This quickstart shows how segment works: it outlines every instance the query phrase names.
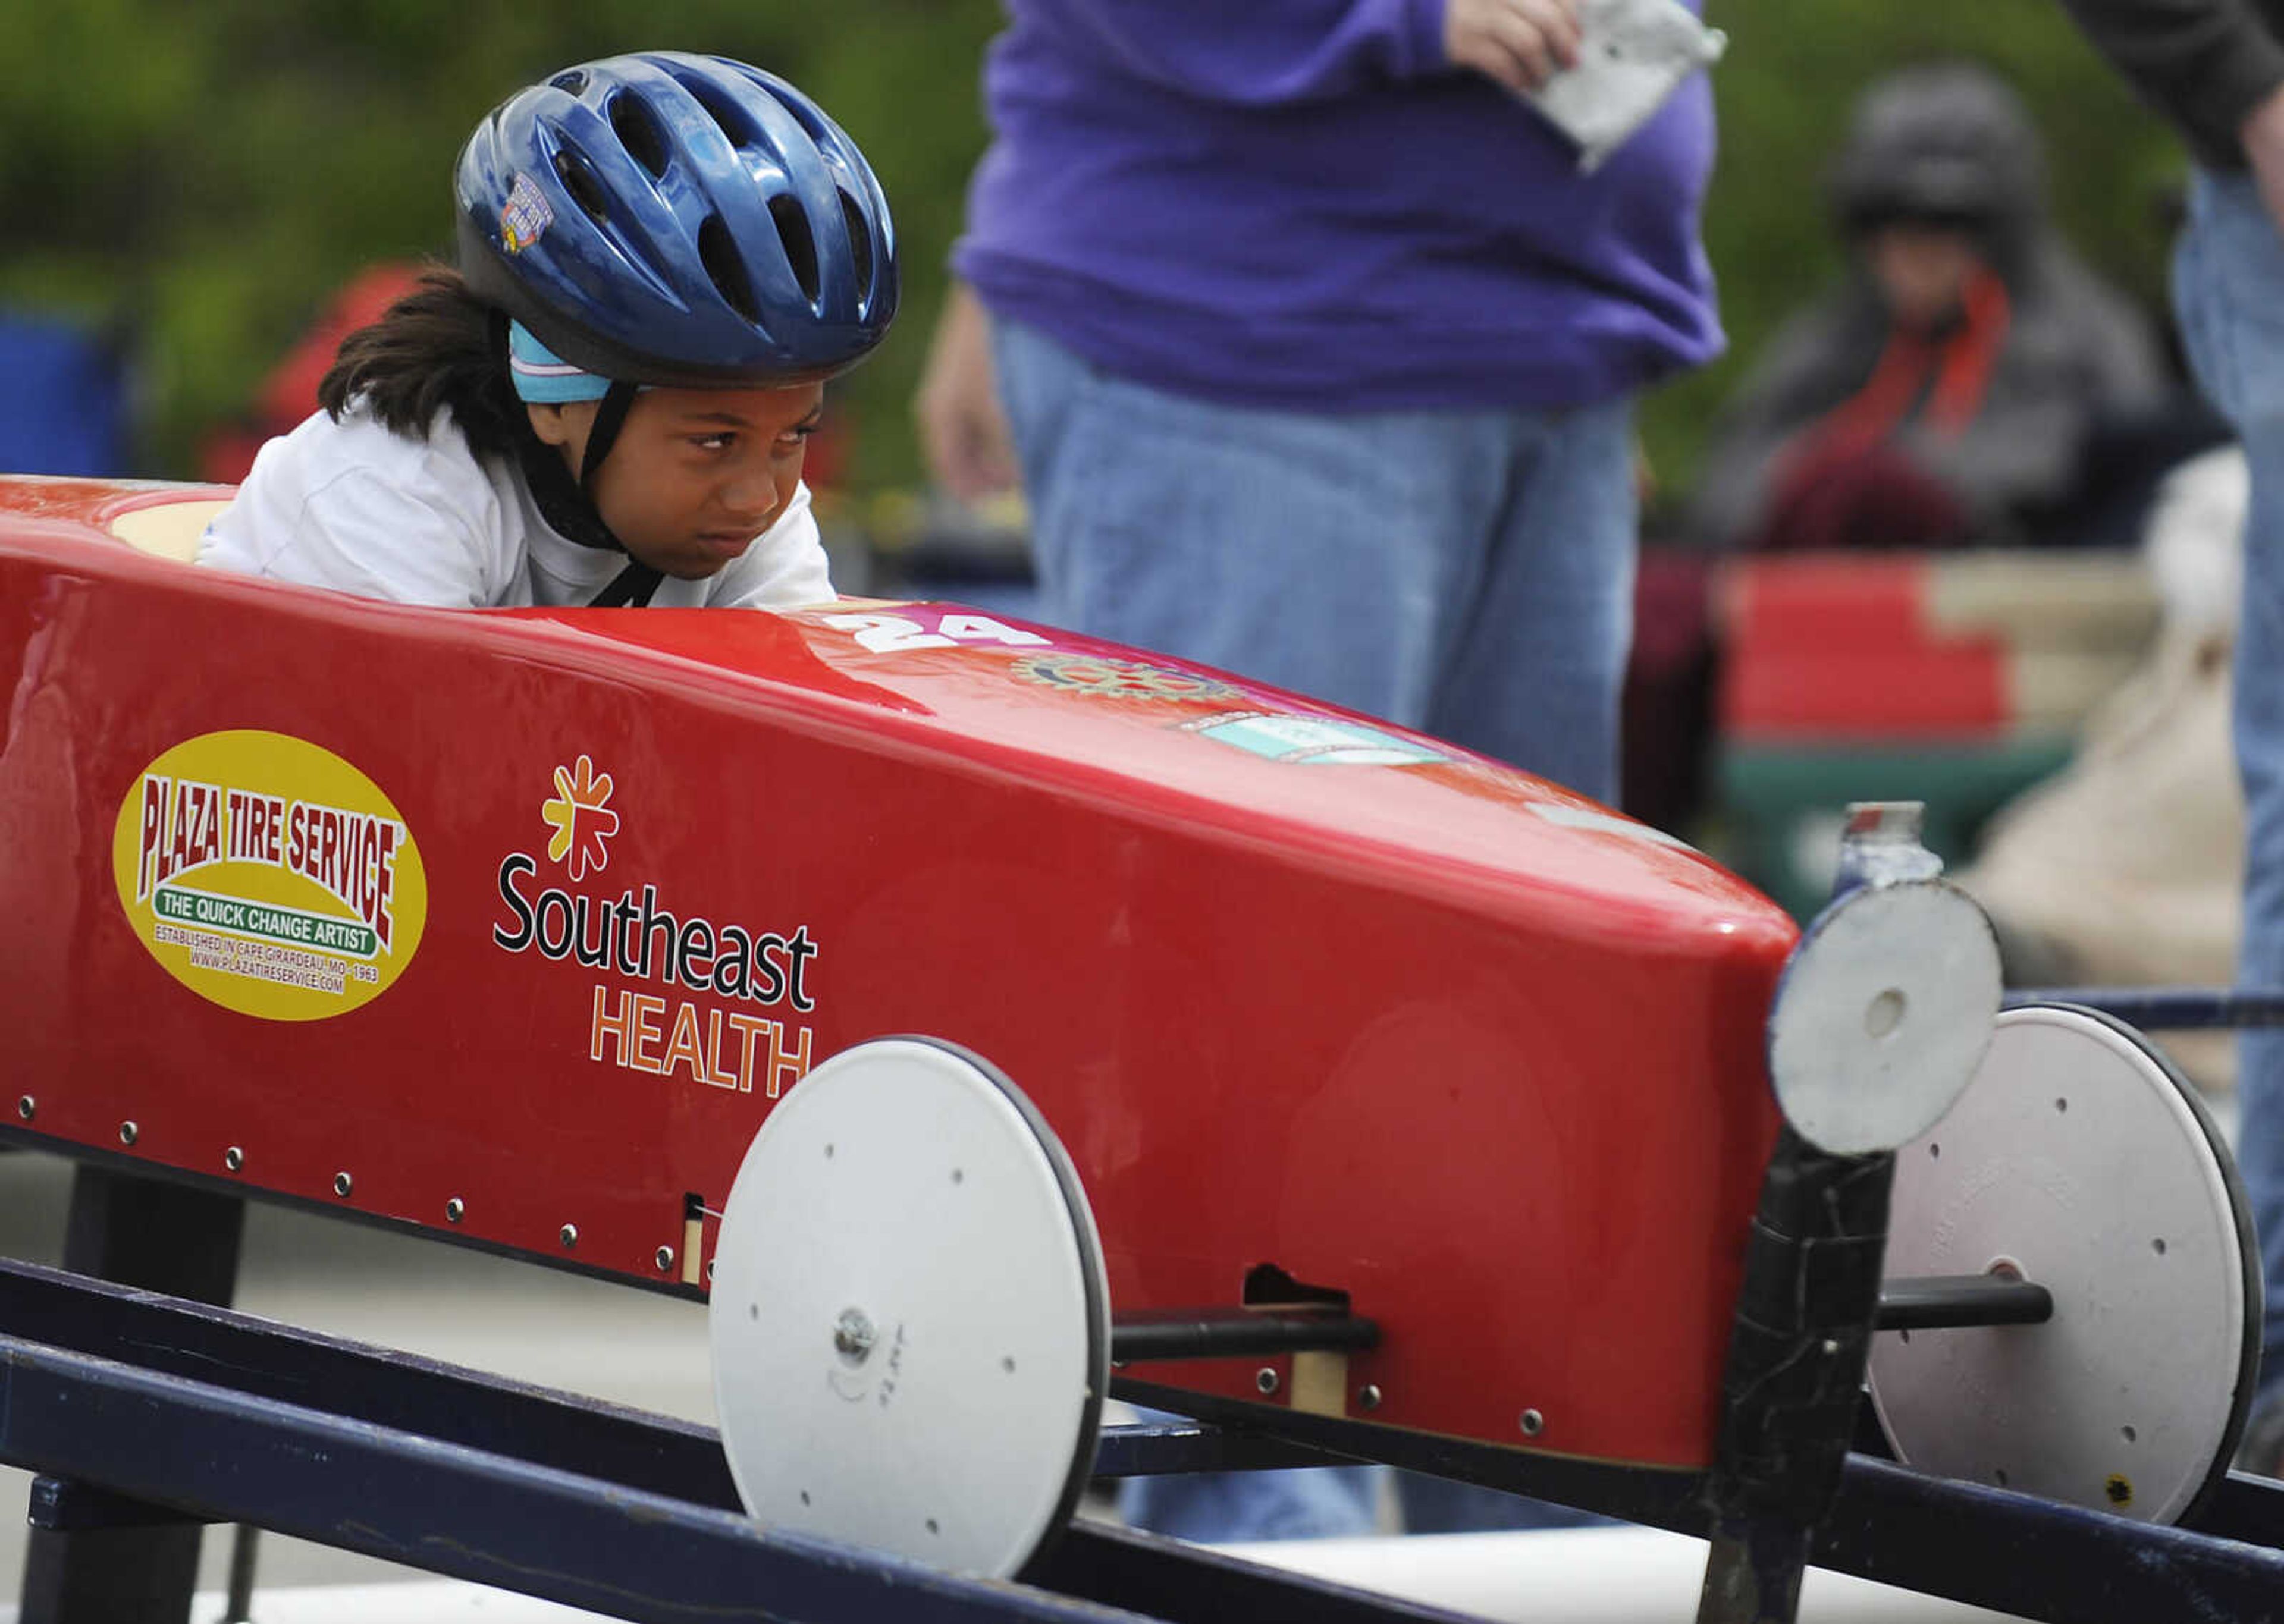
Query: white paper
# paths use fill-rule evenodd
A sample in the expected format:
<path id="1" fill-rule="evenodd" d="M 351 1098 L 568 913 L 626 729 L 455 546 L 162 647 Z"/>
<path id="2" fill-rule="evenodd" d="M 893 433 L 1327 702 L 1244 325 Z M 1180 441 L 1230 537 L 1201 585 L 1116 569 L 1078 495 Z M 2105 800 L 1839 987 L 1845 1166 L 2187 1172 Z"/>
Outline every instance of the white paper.
<path id="1" fill-rule="evenodd" d="M 1557 74 L 1543 88 L 1522 98 L 1580 146 L 1580 168 L 1590 172 L 1654 114 L 1690 75 L 1718 60 L 1726 47 L 1726 35 L 1706 27 L 1678 0 L 1578 0 L 1582 40 L 1579 64 Z"/>

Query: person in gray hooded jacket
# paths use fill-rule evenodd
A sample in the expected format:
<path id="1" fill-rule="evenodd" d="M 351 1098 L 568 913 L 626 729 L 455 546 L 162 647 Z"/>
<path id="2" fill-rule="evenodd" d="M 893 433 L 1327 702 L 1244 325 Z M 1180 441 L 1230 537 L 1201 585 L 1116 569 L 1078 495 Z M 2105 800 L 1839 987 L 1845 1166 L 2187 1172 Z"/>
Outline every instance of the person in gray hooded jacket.
<path id="1" fill-rule="evenodd" d="M 2041 144 L 2017 96 L 1997 74 L 1975 64 L 1946 62 L 1904 69 L 1877 82 L 1858 99 L 1847 140 L 1826 178 L 1830 210 L 1852 254 L 1851 276 L 1783 326 L 1724 414 L 1685 521 L 1694 539 L 1712 546 L 1779 549 L 1936 545 L 2022 538 L 2077 496 L 2088 440 L 2101 424 L 2147 411 L 2164 395 L 2165 374 L 2147 322 L 2070 252 L 2045 217 Z"/>

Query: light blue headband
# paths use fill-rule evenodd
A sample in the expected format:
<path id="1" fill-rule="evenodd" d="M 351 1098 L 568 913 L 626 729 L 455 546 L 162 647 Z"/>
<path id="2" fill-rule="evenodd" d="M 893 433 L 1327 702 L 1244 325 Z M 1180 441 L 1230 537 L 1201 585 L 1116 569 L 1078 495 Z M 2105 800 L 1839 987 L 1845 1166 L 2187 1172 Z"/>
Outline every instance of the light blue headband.
<path id="1" fill-rule="evenodd" d="M 610 380 L 567 363 L 549 349 L 520 322 L 511 321 L 509 332 L 510 368 L 513 387 L 519 398 L 528 403 L 558 404 L 602 399 L 610 389 Z"/>

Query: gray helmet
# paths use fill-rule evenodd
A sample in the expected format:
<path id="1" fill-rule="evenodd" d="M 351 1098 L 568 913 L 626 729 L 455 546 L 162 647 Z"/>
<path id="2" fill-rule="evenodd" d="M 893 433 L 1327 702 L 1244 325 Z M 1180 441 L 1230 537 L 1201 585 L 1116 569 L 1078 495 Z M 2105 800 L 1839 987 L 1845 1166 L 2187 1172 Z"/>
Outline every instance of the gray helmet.
<path id="1" fill-rule="evenodd" d="M 1855 233 L 1898 219 L 1957 225 L 1996 243 L 2019 238 L 2043 209 L 2043 160 L 2038 136 L 2020 98 L 1994 72 L 1973 63 L 1945 63 L 1904 69 L 1875 82 L 1856 103 L 1849 136 L 1828 176 L 1829 202 L 1842 228 Z"/>

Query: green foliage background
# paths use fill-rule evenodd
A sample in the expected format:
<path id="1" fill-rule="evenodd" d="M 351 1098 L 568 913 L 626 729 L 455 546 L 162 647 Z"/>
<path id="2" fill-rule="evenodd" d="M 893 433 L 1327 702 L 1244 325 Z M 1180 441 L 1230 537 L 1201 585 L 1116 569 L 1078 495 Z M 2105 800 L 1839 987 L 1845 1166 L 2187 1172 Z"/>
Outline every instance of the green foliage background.
<path id="1" fill-rule="evenodd" d="M 0 58 L 14 66 L 0 109 L 0 302 L 124 325 L 142 360 L 145 472 L 187 474 L 199 433 L 238 410 L 328 293 L 372 259 L 443 251 L 450 231 L 449 169 L 460 140 L 483 110 L 517 85 L 576 59 L 659 43 L 717 51 L 770 66 L 814 92 L 865 147 L 896 206 L 907 266 L 905 316 L 880 357 L 851 378 L 845 399 L 861 426 L 857 480 L 874 487 L 910 482 L 919 472 L 906 407 L 943 288 L 942 264 L 958 228 L 966 175 L 986 140 L 977 88 L 981 51 L 1001 19 L 993 0 L 565 0 L 545 6 L 497 0 L 29 0 L 0 11 Z M 1709 19 L 1729 31 L 1732 51 L 1716 73 L 1723 147 L 1706 227 L 1733 348 L 1724 363 L 1658 393 L 1643 420 L 1651 456 L 1669 489 L 1687 478 L 1709 414 L 1774 323 L 1839 268 L 1822 215 L 1818 180 L 1855 94 L 1886 69 L 1931 55 L 1982 55 L 2010 75 L 2030 101 L 2047 137 L 2056 214 L 2089 258 L 2155 309 L 2162 309 L 2168 207 L 2184 168 L 2177 146 L 2092 56 L 2051 0 L 1709 0 Z"/>

